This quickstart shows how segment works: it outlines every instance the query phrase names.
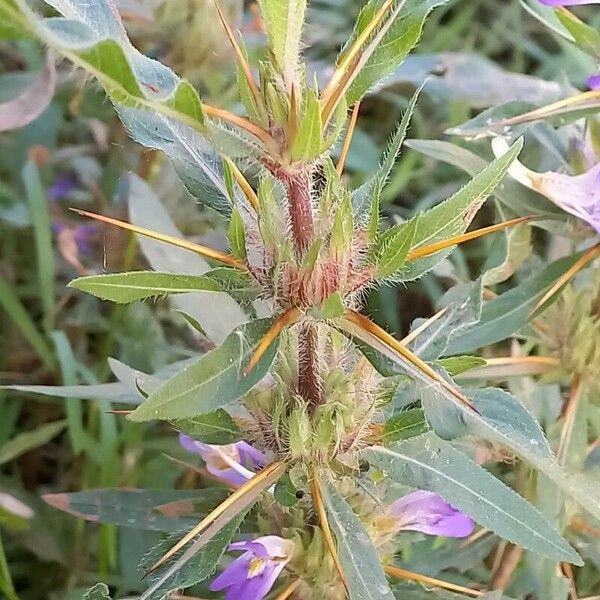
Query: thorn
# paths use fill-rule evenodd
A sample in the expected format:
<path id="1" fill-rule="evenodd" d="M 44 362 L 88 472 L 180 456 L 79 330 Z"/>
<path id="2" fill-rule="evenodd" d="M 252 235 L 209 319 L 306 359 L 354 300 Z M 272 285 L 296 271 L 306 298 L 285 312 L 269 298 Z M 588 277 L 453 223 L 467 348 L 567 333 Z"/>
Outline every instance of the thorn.
<path id="1" fill-rule="evenodd" d="M 214 0 L 214 2 L 219 18 L 234 51 L 238 63 L 241 67 L 253 96 L 258 105 L 261 101 L 260 92 L 254 80 L 248 63 L 225 17 L 217 0 Z"/>
<path id="2" fill-rule="evenodd" d="M 285 468 L 285 464 L 281 461 L 277 461 L 266 467 L 234 492 L 223 502 L 212 511 L 197 525 L 190 531 L 166 553 L 147 570 L 146 575 L 150 574 L 160 567 L 184 546 L 192 540 L 197 535 L 214 523 L 218 517 L 222 515 L 238 500 L 243 497 L 266 480 L 268 480 L 276 474 L 278 478 Z"/>
<path id="3" fill-rule="evenodd" d="M 471 402 L 456 388 L 449 383 L 441 376 L 429 365 L 383 329 L 355 310 L 350 310 L 345 313 L 345 318 L 352 323 L 376 338 L 386 346 L 394 351 L 450 393 L 463 404 L 467 406 L 472 410 L 478 412 Z"/>
<path id="4" fill-rule="evenodd" d="M 600 91 L 596 90 L 589 90 L 552 103 L 545 106 L 522 114 L 517 116 L 499 121 L 493 124 L 494 129 L 505 126 L 510 126 L 536 120 L 542 119 L 547 115 L 579 103 L 584 103 L 588 100 L 595 100 L 600 98 Z"/>
<path id="5" fill-rule="evenodd" d="M 460 592 L 475 597 L 482 597 L 486 594 L 481 591 L 448 582 L 389 565 L 383 567 L 386 574 L 400 579 L 404 579 L 453 591 Z"/>
<path id="6" fill-rule="evenodd" d="M 597 243 L 585 252 L 566 272 L 562 274 L 552 287 L 545 293 L 541 300 L 539 300 L 532 312 L 533 314 L 541 307 L 553 296 L 557 293 L 581 270 L 589 263 L 600 255 L 600 243 Z"/>
<path id="7" fill-rule="evenodd" d="M 339 64 L 323 92 L 321 98 L 323 105 L 327 104 L 329 100 L 342 80 L 346 72 L 351 65 L 358 57 L 364 45 L 368 40 L 371 35 L 379 25 L 392 5 L 395 0 L 385 0 L 385 2 L 349 49 L 340 56 Z"/>
<path id="8" fill-rule="evenodd" d="M 271 135 L 265 130 L 246 119 L 226 110 L 202 103 L 202 108 L 205 114 L 212 117 L 224 120 L 247 131 L 263 142 L 266 145 L 272 145 L 275 143 Z"/>
<path id="9" fill-rule="evenodd" d="M 311 492 L 315 509 L 318 516 L 321 529 L 327 546 L 346 592 L 349 596 L 347 582 L 337 551 L 336 545 L 332 535 L 322 498 L 321 493 L 315 470 L 311 474 Z"/>
<path id="10" fill-rule="evenodd" d="M 347 157 L 350 147 L 358 116 L 360 108 L 360 101 L 357 101 L 354 105 L 347 131 L 345 136 L 338 163 L 336 168 L 338 175 L 342 175 L 343 173 Z"/>
<path id="11" fill-rule="evenodd" d="M 406 346 L 428 328 L 436 321 L 447 312 L 448 308 L 449 307 L 445 307 L 439 311 L 420 325 L 401 340 L 400 343 Z"/>
<path id="12" fill-rule="evenodd" d="M 447 248 L 467 242 L 520 224 L 535 219 L 533 216 L 525 216 L 506 221 L 449 238 L 436 243 L 416 248 L 410 250 L 407 256 L 407 261 L 411 261 L 416 259 L 436 253 Z"/>
<path id="13" fill-rule="evenodd" d="M 261 340 L 252 356 L 244 369 L 244 375 L 247 376 L 252 370 L 273 342 L 282 331 L 285 328 L 292 325 L 298 321 L 301 316 L 300 310 L 296 307 L 292 307 L 278 317 L 274 323 Z"/>
<path id="14" fill-rule="evenodd" d="M 250 184 L 234 162 L 228 157 L 224 157 L 224 159 L 230 168 L 233 175 L 248 201 L 255 211 L 258 212 L 260 205 L 258 196 Z"/>
<path id="15" fill-rule="evenodd" d="M 175 246 L 191 251 L 204 257 L 218 261 L 241 270 L 247 271 L 248 269 L 245 264 L 231 256 L 198 244 L 177 238 L 151 230 L 136 226 L 120 220 L 79 209 L 70 207 L 69 209 L 77 214 L 116 226 L 129 231 Z"/>

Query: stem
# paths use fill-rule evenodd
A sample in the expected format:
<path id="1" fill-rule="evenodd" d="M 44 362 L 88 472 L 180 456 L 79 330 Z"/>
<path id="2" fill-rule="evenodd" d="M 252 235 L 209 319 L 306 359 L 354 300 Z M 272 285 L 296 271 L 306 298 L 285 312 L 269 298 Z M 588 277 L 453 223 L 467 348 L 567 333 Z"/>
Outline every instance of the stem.
<path id="1" fill-rule="evenodd" d="M 293 236 L 298 255 L 302 255 L 308 248 L 312 240 L 314 233 L 314 220 L 311 196 L 311 171 L 307 168 L 300 171 L 294 172 L 280 171 L 277 175 L 278 177 L 286 187 L 288 192 L 289 210 Z"/>
<path id="2" fill-rule="evenodd" d="M 318 329 L 316 324 L 312 323 L 304 323 L 300 329 L 298 339 L 298 393 L 313 407 L 322 403 L 322 392 L 318 361 Z"/>

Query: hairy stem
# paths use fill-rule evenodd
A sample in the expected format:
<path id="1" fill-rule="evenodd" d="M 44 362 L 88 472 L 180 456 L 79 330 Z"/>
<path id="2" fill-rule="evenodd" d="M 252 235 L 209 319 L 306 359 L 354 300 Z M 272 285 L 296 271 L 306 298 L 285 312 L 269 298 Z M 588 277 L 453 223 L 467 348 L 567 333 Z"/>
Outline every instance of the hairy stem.
<path id="1" fill-rule="evenodd" d="M 313 323 L 305 323 L 300 328 L 298 342 L 298 393 L 313 407 L 319 405 L 322 401 L 322 389 L 318 363 L 318 332 L 317 325 Z"/>
<path id="2" fill-rule="evenodd" d="M 309 169 L 304 169 L 292 173 L 285 171 L 278 173 L 280 179 L 287 188 L 289 205 L 289 211 L 292 229 L 292 233 L 298 255 L 302 255 L 307 250 L 313 238 L 314 232 L 314 218 L 311 197 L 311 173 Z"/>

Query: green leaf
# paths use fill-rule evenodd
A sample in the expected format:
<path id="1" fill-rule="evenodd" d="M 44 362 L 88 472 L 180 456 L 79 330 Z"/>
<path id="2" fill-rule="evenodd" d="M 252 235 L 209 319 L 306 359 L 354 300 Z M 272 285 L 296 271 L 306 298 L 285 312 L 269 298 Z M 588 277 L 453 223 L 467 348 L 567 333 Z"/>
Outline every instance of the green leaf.
<path id="1" fill-rule="evenodd" d="M 506 178 L 494 193 L 496 198 L 505 206 L 518 216 L 536 215 L 556 219 L 565 213 L 544 197 L 534 192 L 510 178 Z M 449 142 L 437 140 L 426 140 L 416 139 L 406 141 L 404 145 L 433 158 L 448 163 L 460 169 L 473 176 L 485 168 L 488 163 L 483 159 L 471 151 Z M 564 218 L 556 222 L 561 231 L 565 230 Z"/>
<path id="2" fill-rule="evenodd" d="M 87 590 L 83 596 L 83 600 L 111 600 L 109 589 L 107 585 L 103 583 L 98 583 L 91 588 Z"/>
<path id="3" fill-rule="evenodd" d="M 31 37 L 31 29 L 27 21 L 20 12 L 18 8 L 15 0 L 0 0 L 0 39 L 9 40 L 27 38 Z"/>
<path id="4" fill-rule="evenodd" d="M 341 317 L 346 310 L 342 296 L 339 292 L 335 292 L 326 299 L 318 310 L 319 318 L 324 319 L 331 319 Z"/>
<path id="5" fill-rule="evenodd" d="M 376 267 L 375 279 L 381 279 L 393 276 L 401 269 L 406 262 L 407 256 L 414 244 L 416 235 L 419 228 L 419 214 L 415 218 L 410 220 L 405 227 L 394 227 L 383 233 L 375 243 L 376 249 L 373 251 Z"/>
<path id="6" fill-rule="evenodd" d="M 249 509 L 242 511 L 227 524 L 197 553 L 179 568 L 170 574 L 168 572 L 171 566 L 175 564 L 188 550 L 187 546 L 177 553 L 161 568 L 148 575 L 147 579 L 150 586 L 146 592 L 140 596 L 140 600 L 162 600 L 173 590 L 189 587 L 210 577 L 217 567 L 227 547 L 232 540 Z M 167 538 L 151 549 L 144 557 L 140 565 L 140 571 L 145 572 L 177 542 L 181 535 Z M 167 576 L 162 574 L 167 570 Z"/>
<path id="7" fill-rule="evenodd" d="M 462 354 L 474 351 L 479 348 L 508 338 L 526 324 L 532 311 L 537 303 L 562 274 L 570 268 L 580 257 L 582 253 L 577 253 L 561 259 L 551 264 L 540 272 L 534 274 L 515 287 L 483 305 L 480 319 L 477 323 L 462 330 L 450 338 L 445 352 L 449 355 Z"/>
<path id="8" fill-rule="evenodd" d="M 290 84 L 294 79 L 295 72 L 298 66 L 298 60 L 300 52 L 301 37 L 306 7 L 306 0 L 287 0 L 283 2 L 279 0 L 259 0 L 259 3 L 268 34 L 270 47 L 279 66 L 284 75 L 285 83 Z"/>
<path id="9" fill-rule="evenodd" d="M 231 216 L 228 235 L 232 253 L 235 257 L 241 260 L 246 258 L 245 224 L 238 209 L 234 207 Z"/>
<path id="10" fill-rule="evenodd" d="M 26 17 L 35 33 L 42 41 L 97 78 L 112 100 L 121 118 L 133 137 L 141 144 L 162 150 L 168 155 L 187 188 L 194 197 L 225 215 L 230 214 L 231 202 L 226 189 L 221 159 L 204 137 L 208 132 L 198 94 L 190 83 L 182 80 L 167 67 L 137 51 L 128 39 L 118 13 L 108 0 L 98 0 L 81 9 L 80 3 L 74 0 L 62 0 L 59 5 L 65 19 L 40 19 L 23 0 L 15 0 L 21 12 L 19 18 Z"/>
<path id="11" fill-rule="evenodd" d="M 390 589 L 378 555 L 365 528 L 353 510 L 331 485 L 322 490 L 323 499 L 332 531 L 336 537 L 339 557 L 347 581 L 350 600 L 393 600 L 394 597 Z"/>
<path id="12" fill-rule="evenodd" d="M 288 473 L 287 473 L 281 477 L 275 485 L 274 490 L 274 498 L 283 506 L 290 507 L 296 505 L 299 499 L 296 495 L 297 491 Z"/>
<path id="13" fill-rule="evenodd" d="M 298 120 L 298 129 L 292 145 L 291 153 L 294 160 L 305 161 L 311 160 L 317 157 L 320 153 L 322 133 L 322 129 L 321 108 L 317 92 L 309 88 L 305 94 L 302 113 Z"/>
<path id="14" fill-rule="evenodd" d="M 197 523 L 199 518 L 208 513 L 228 496 L 228 491 L 223 489 L 180 490 L 120 489 L 101 488 L 70 493 L 47 494 L 42 497 L 44 501 L 55 508 L 92 522 L 106 523 L 138 529 L 169 532 L 190 528 Z"/>
<path id="15" fill-rule="evenodd" d="M 60 420 L 42 425 L 33 430 L 19 434 L 3 444 L 0 450 L 0 465 L 13 460 L 26 452 L 44 445 L 61 432 L 66 427 L 66 420 Z"/>
<path id="16" fill-rule="evenodd" d="M 411 226 L 412 221 L 419 219 L 414 238 L 413 248 L 430 245 L 464 233 L 479 209 L 500 183 L 508 169 L 521 150 L 524 141 L 520 138 L 505 155 L 493 161 L 461 189 L 450 198 L 424 213 L 418 215 L 409 221 L 393 227 L 390 231 L 394 232 Z M 407 262 L 395 277 L 402 281 L 414 280 L 430 270 L 450 253 L 452 249 L 448 249 L 430 255 Z M 390 233 L 387 235 L 396 235 L 396 233 Z"/>
<path id="17" fill-rule="evenodd" d="M 38 330 L 22 303 L 10 284 L 0 274 L 0 305 L 6 312 L 16 327 L 18 327 L 25 338 L 31 345 L 46 367 L 51 368 L 54 366 L 55 359 L 52 351 L 46 340 Z"/>
<path id="18" fill-rule="evenodd" d="M 533 552 L 559 560 L 582 564 L 580 557 L 534 507 L 509 488 L 448 443 L 441 440 L 431 432 L 396 444 L 388 448 L 375 447 L 364 450 L 361 455 L 373 465 L 385 473 L 392 481 L 420 489 L 428 490 L 442 495 L 444 499 L 470 516 L 480 524 L 500 536 Z"/>
<path id="19" fill-rule="evenodd" d="M 199 441 L 210 444 L 222 445 L 234 443 L 242 438 L 242 433 L 230 415 L 221 408 L 213 412 L 189 418 L 181 419 L 177 419 L 172 422 L 173 427 L 179 431 Z"/>
<path id="20" fill-rule="evenodd" d="M 556 10 L 555 13 L 559 20 L 572 36 L 576 46 L 596 59 L 600 59 L 600 32 L 585 23 L 568 11 Z"/>
<path id="21" fill-rule="evenodd" d="M 384 153 L 378 171 L 367 181 L 361 186 L 352 192 L 352 205 L 355 218 L 360 219 L 367 213 L 370 206 L 374 203 L 379 204 L 379 197 L 399 157 L 416 105 L 420 93 L 424 85 L 423 83 L 413 94 L 399 124 Z M 376 233 L 377 226 L 370 226 L 372 236 L 374 227 Z M 375 214 L 372 209 L 371 215 Z"/>
<path id="22" fill-rule="evenodd" d="M 195 416 L 215 410 L 236 400 L 245 394 L 265 376 L 276 354 L 278 346 L 277 339 L 270 347 L 255 367 L 248 375 L 244 375 L 244 370 L 257 346 L 272 324 L 272 319 L 261 319 L 242 326 L 233 331 L 220 346 L 204 355 L 200 360 L 176 375 L 154 393 L 128 417 L 134 421 L 146 421 L 156 419 L 170 420 Z"/>
<path id="23" fill-rule="evenodd" d="M 55 274 L 54 253 L 52 245 L 52 231 L 48 208 L 48 203 L 45 191 L 41 181 L 39 171 L 34 162 L 30 158 L 22 169 L 22 178 L 26 193 L 32 223 L 33 223 L 40 297 L 44 312 L 44 325 L 47 330 L 52 329 L 54 318 L 54 278 Z"/>
<path id="24" fill-rule="evenodd" d="M 240 303 L 247 303 L 255 300 L 261 291 L 257 283 L 250 274 L 239 269 L 226 267 L 219 267 L 206 272 L 204 276 L 218 283 L 222 290 Z"/>
<path id="25" fill-rule="evenodd" d="M 420 39 L 424 23 L 430 11 L 435 7 L 444 4 L 448 0 L 414 0 L 405 4 L 399 17 L 394 9 L 390 10 L 389 16 L 382 24 L 381 29 L 387 28 L 387 30 L 366 62 L 362 67 L 347 91 L 346 98 L 348 105 L 352 105 L 364 95 L 373 85 L 389 76 L 404 60 Z M 370 0 L 361 11 L 358 17 L 354 31 L 347 45 L 349 47 L 373 18 L 381 4 L 380 0 Z"/>
<path id="26" fill-rule="evenodd" d="M 443 358 L 438 361 L 441 367 L 451 376 L 456 376 L 475 368 L 476 368 L 486 365 L 486 360 L 480 357 L 475 356 L 463 355 L 464 356 L 459 356 Z"/>
<path id="27" fill-rule="evenodd" d="M 213 292 L 223 292 L 222 286 L 208 275 L 203 276 L 181 275 L 151 271 L 135 271 L 130 272 L 88 276 L 76 279 L 70 282 L 68 286 L 91 294 L 99 298 L 121 304 L 125 304 L 153 297 L 174 294 L 204 291 Z"/>
<path id="28" fill-rule="evenodd" d="M 423 410 L 419 408 L 404 410 L 393 416 L 385 422 L 381 440 L 386 446 L 394 442 L 413 437 L 422 434 L 429 430 L 429 425 L 425 417 Z"/>

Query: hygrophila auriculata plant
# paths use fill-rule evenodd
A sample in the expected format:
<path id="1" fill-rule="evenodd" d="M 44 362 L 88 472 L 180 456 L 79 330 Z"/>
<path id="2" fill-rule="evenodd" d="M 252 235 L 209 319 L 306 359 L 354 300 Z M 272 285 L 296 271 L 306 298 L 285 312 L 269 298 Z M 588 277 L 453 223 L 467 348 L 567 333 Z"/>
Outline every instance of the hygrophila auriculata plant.
<path id="1" fill-rule="evenodd" d="M 139 406 L 126 417 L 135 422 L 166 420 L 179 432 L 183 448 L 201 455 L 210 474 L 232 491 L 225 496 L 214 487 L 206 490 L 204 517 L 190 531 L 175 534 L 150 551 L 143 564 L 149 586 L 141 599 L 159 598 L 209 578 L 211 591 L 224 591 L 229 600 L 261 599 L 273 591 L 277 598 L 379 599 L 401 597 L 401 580 L 411 580 L 476 597 L 482 592 L 394 567 L 404 530 L 451 537 L 470 536 L 476 523 L 515 544 L 552 559 L 580 564 L 580 557 L 540 512 L 461 451 L 473 440 L 520 456 L 597 517 L 600 511 L 594 485 L 582 476 L 567 473 L 550 448 L 538 423 L 516 399 L 500 388 L 462 388 L 452 378 L 483 363 L 467 353 L 506 337 L 544 309 L 578 268 L 598 255 L 598 248 L 558 260 L 516 288 L 482 304 L 483 279 L 447 298 L 446 306 L 399 341 L 360 312 L 364 291 L 384 283 L 413 281 L 435 268 L 457 244 L 528 222 L 527 214 L 465 234 L 479 209 L 509 173 L 532 182 L 532 172 L 515 162 L 523 141 L 493 143 L 497 157 L 449 199 L 411 219 L 388 227 L 380 219 L 380 198 L 403 142 L 419 92 L 413 96 L 378 169 L 364 185 L 352 190 L 345 185 L 344 166 L 362 97 L 397 67 L 418 41 L 428 13 L 445 0 L 371 0 L 365 5 L 326 85 L 319 89 L 300 60 L 306 0 L 259 0 L 270 49 L 255 74 L 248 63 L 244 46 L 219 10 L 221 24 L 237 59 L 239 94 L 245 116 L 202 103 L 192 85 L 132 47 L 111 0 L 45 0 L 63 16 L 41 18 L 22 0 L 0 0 L 1 27 L 13 35 L 38 36 L 50 49 L 90 72 L 102 84 L 134 140 L 166 153 L 192 196 L 228 220 L 230 254 L 84 210 L 76 212 L 190 252 L 188 260 L 214 265 L 203 276 L 144 271 L 82 277 L 70 285 L 106 300 L 127 303 L 164 295 L 202 292 L 240 320 L 217 327 L 190 317 L 189 322 L 213 339 L 215 347 L 156 386 L 139 386 Z M 226 549 L 243 554 L 224 567 Z M 129 184 L 144 192 L 146 183 L 131 175 Z M 342 143 L 337 162 L 331 153 L 338 140 Z M 66 509 L 63 497 L 53 503 Z M 541 334 L 539 344 L 552 344 Z"/>

